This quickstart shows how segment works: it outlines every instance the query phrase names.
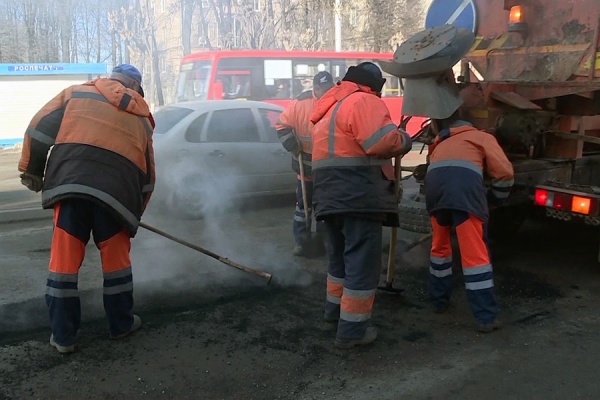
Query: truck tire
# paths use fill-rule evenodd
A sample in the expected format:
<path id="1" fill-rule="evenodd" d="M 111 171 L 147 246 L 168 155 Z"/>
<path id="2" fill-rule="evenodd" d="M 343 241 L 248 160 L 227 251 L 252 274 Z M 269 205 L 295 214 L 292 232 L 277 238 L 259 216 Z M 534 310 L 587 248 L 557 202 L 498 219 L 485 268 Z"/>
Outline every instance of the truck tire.
<path id="1" fill-rule="evenodd" d="M 402 198 L 399 207 L 400 228 L 408 231 L 426 234 L 431 232 L 431 226 L 429 214 L 427 212 L 424 200 L 418 193 Z"/>

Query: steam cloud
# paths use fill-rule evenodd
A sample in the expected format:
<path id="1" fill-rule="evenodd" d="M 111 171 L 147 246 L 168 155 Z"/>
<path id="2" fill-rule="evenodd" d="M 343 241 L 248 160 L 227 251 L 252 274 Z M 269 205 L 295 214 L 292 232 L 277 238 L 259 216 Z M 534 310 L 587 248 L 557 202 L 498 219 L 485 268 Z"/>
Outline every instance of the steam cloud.
<path id="1" fill-rule="evenodd" d="M 289 237 L 283 238 L 273 233 L 269 209 L 252 210 L 253 216 L 245 215 L 240 206 L 245 200 L 239 196 L 251 190 L 251 185 L 235 166 L 215 168 L 211 160 L 199 158 L 168 158 L 157 149 L 157 186 L 145 218 L 158 228 L 252 268 L 269 272 L 274 275 L 274 281 L 281 285 L 307 285 L 311 283 L 311 276 L 293 261 L 289 260 L 290 249 L 293 242 L 290 228 Z M 222 285 L 226 286 L 247 285 L 249 276 L 195 251 L 151 233 L 142 232 L 132 255 L 132 262 L 144 265 L 133 279 L 137 282 L 157 282 L 180 289 L 185 286 Z M 289 220 L 290 225 L 294 206 L 290 204 Z M 265 284 L 256 278 L 256 285 Z"/>

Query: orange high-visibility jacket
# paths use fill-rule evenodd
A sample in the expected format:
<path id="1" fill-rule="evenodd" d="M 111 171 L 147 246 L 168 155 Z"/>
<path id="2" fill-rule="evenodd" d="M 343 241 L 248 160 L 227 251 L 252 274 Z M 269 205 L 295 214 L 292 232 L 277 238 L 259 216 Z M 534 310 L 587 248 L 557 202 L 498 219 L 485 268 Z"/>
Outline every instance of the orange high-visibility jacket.
<path id="1" fill-rule="evenodd" d="M 469 123 L 464 121 L 458 121 L 448 130 L 442 130 L 435 140 L 433 144 L 429 146 L 429 164 L 425 180 L 426 201 L 427 209 L 430 214 L 437 210 L 448 209 L 464 211 L 474 215 L 484 221 L 488 220 L 489 213 L 488 206 L 488 199 L 498 204 L 507 198 L 513 185 L 514 172 L 512 165 L 496 140 L 491 134 L 478 130 Z M 493 180 L 488 194 L 484 184 L 484 174 L 489 175 Z"/>
<path id="2" fill-rule="evenodd" d="M 155 177 L 152 138 L 154 123 L 147 105 L 141 95 L 116 81 L 105 78 L 101 78 L 79 85 L 74 85 L 64 90 L 49 102 L 33 117 L 25 134 L 22 155 L 18 167 L 20 171 L 43 177 L 42 206 L 50 209 L 53 204 L 65 198 L 82 197 L 93 199 L 109 207 L 123 222 L 132 236 L 136 233 L 140 219 L 153 191 Z M 47 152 L 53 146 L 49 159 Z"/>
<path id="3" fill-rule="evenodd" d="M 394 176 L 391 158 L 400 154 L 410 143 L 410 137 L 405 132 L 401 132 L 392 121 L 385 103 L 367 87 L 351 82 L 343 81 L 338 83 L 318 100 L 311 116 L 311 121 L 316 124 L 313 129 L 313 169 L 314 189 L 313 200 L 316 218 L 321 219 L 327 215 L 343 213 L 384 215 L 386 225 L 398 225 L 397 200 L 394 190 Z"/>
<path id="4" fill-rule="evenodd" d="M 310 178 L 312 174 L 311 153 L 312 155 L 312 132 L 313 124 L 310 120 L 310 116 L 314 107 L 316 100 L 312 91 L 307 91 L 302 93 L 295 99 L 290 104 L 282 113 L 276 125 L 278 136 L 286 150 L 292 152 L 292 168 L 296 173 L 300 173 L 299 166 L 299 162 L 294 153 L 300 149 L 304 166 L 305 177 Z"/>

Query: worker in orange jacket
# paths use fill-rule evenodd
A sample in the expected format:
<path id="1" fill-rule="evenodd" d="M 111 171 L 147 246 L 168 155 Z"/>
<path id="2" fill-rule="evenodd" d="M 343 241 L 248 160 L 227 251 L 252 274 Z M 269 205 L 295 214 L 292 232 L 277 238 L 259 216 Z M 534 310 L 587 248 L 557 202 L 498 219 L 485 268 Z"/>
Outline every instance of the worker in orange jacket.
<path id="1" fill-rule="evenodd" d="M 394 171 L 391 158 L 408 152 L 411 148 L 411 140 L 407 133 L 398 129 L 391 119 L 387 107 L 380 97 L 385 80 L 378 66 L 368 61 L 349 68 L 343 79 L 318 100 L 310 119 L 315 125 L 313 131 L 313 168 L 314 190 L 313 200 L 316 219 L 325 221 L 326 231 L 326 246 L 328 257 L 327 294 L 324 319 L 338 323 L 335 345 L 341 349 L 370 343 L 377 338 L 377 329 L 369 325 L 375 294 L 382 268 L 382 226 L 398 226 L 398 203 L 394 188 Z"/>
<path id="2" fill-rule="evenodd" d="M 313 125 L 309 118 L 317 100 L 328 90 L 333 86 L 333 79 L 330 73 L 322 71 L 314 76 L 312 90 L 305 90 L 282 112 L 276 126 L 278 135 L 285 149 L 292 153 L 292 168 L 298 175 L 296 194 L 296 206 L 292 225 L 295 242 L 293 254 L 297 256 L 307 256 L 306 239 L 308 235 L 307 231 L 310 227 L 312 219 L 312 198 L 313 192 L 311 163 L 312 159 L 312 129 Z M 304 166 L 306 195 L 309 215 L 305 215 L 299 164 L 299 160 L 302 160 Z M 317 233 L 322 230 L 321 224 L 317 224 Z"/>
<path id="3" fill-rule="evenodd" d="M 489 217 L 488 203 L 498 205 L 505 201 L 512 187 L 514 174 L 512 166 L 493 135 L 476 129 L 471 123 L 461 120 L 460 105 L 462 101 L 454 84 L 454 76 L 449 72 L 446 76 L 451 82 L 436 77 L 406 82 L 405 102 L 411 108 L 412 94 L 432 100 L 429 115 L 432 119 L 431 128 L 435 136 L 434 142 L 429 146 L 428 167 L 425 179 L 426 206 L 431 218 L 433 233 L 430 255 L 429 286 L 436 312 L 443 312 L 447 310 L 452 292 L 452 270 L 453 256 L 449 233 L 454 228 L 458 241 L 467 296 L 471 310 L 477 322 L 477 330 L 486 334 L 500 328 L 501 324 L 497 318 L 498 308 L 494 295 L 493 271 L 487 244 L 487 224 Z M 492 178 L 491 186 L 488 190 L 483 182 L 486 176 Z M 415 106 L 424 102 L 414 101 Z M 446 99 L 435 104 L 441 98 Z"/>
<path id="4" fill-rule="evenodd" d="M 152 139 L 154 123 L 147 104 L 144 100 L 140 73 L 133 65 L 123 64 L 114 68 L 109 78 L 101 78 L 67 88 L 50 101 L 33 117 L 25 134 L 22 154 L 18 167 L 23 185 L 36 192 L 42 191 L 42 206 L 54 209 L 54 223 L 48 277 L 45 297 L 49 312 L 51 332 L 50 342 L 61 354 L 75 351 L 75 338 L 81 322 L 80 300 L 77 286 L 79 269 L 84 258 L 85 247 L 92 233 L 101 256 L 103 275 L 103 299 L 111 338 L 120 338 L 140 328 L 142 323 L 140 318 L 132 313 L 133 301 L 133 282 L 130 258 L 130 238 L 136 235 L 139 222 L 152 193 L 155 179 Z M 47 152 L 53 146 L 49 159 Z"/>

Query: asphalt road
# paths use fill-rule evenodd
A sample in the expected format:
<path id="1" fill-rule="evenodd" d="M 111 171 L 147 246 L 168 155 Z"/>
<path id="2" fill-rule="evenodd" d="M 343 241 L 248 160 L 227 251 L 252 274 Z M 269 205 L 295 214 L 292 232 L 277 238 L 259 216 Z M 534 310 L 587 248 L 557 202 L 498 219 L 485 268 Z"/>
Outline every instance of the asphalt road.
<path id="1" fill-rule="evenodd" d="M 335 327 L 321 320 L 325 289 L 325 259 L 307 260 L 291 256 L 292 239 L 290 229 L 293 205 L 288 198 L 265 200 L 201 220 L 175 220 L 163 214 L 146 215 L 145 221 L 254 268 L 267 270 L 275 275 L 272 285 L 142 230 L 134 240 L 132 248 L 136 310 L 145 322 L 142 330 L 121 341 L 109 341 L 101 301 L 101 277 L 98 252 L 93 245 L 88 246 L 79 281 L 84 319 L 76 354 L 60 356 L 48 343 L 49 334 L 43 297 L 52 225 L 47 218 L 0 224 L 0 399 L 62 399 L 66 398 L 127 399 L 444 399 L 591 399 L 600 397 L 597 371 L 600 348 L 600 315 L 597 306 L 600 295 L 600 271 L 597 261 L 598 232 L 584 227 L 559 225 L 541 221 L 530 221 L 510 243 L 492 243 L 496 288 L 505 328 L 490 335 L 477 334 L 466 302 L 459 266 L 455 266 L 455 292 L 452 311 L 443 315 L 433 314 L 427 297 L 427 243 L 403 253 L 403 245 L 419 235 L 400 232 L 396 279 L 405 292 L 403 297 L 379 293 L 376 299 L 372 322 L 380 328 L 380 336 L 373 345 L 348 351 L 334 349 Z"/>

